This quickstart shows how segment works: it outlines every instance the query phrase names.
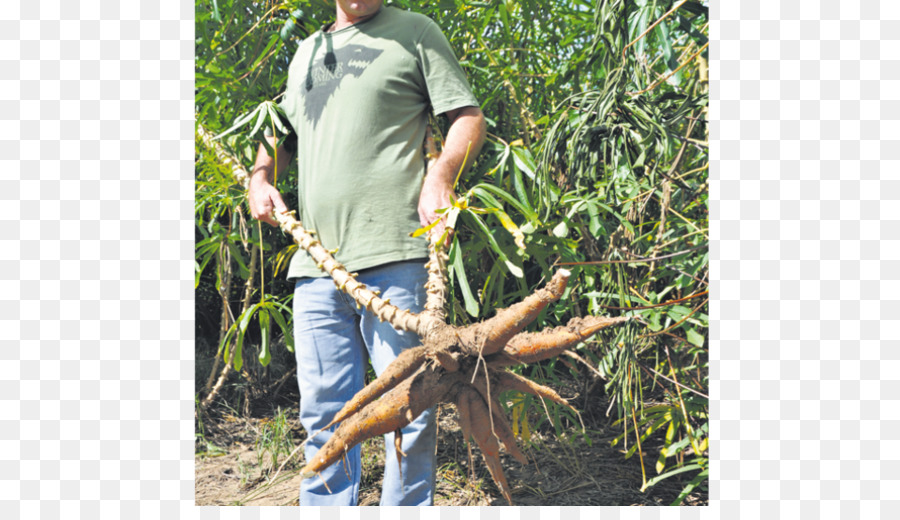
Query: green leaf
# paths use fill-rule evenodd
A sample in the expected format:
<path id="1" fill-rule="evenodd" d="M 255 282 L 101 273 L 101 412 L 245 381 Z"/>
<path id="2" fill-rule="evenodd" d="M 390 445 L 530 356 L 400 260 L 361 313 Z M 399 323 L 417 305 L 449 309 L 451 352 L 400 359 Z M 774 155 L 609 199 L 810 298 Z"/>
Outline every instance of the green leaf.
<path id="1" fill-rule="evenodd" d="M 271 360 L 271 355 L 269 341 L 270 335 L 269 318 L 269 314 L 268 310 L 264 308 L 260 308 L 258 312 L 261 335 L 261 343 L 260 352 L 258 358 L 262 366 L 267 366 Z"/>
<path id="2" fill-rule="evenodd" d="M 221 22 L 222 21 L 219 12 L 217 0 L 212 0 L 213 8 L 213 19 L 217 22 Z"/>
<path id="3" fill-rule="evenodd" d="M 276 309 L 272 309 L 270 313 L 271 316 L 282 331 L 286 348 L 291 352 L 295 352 L 293 332 L 280 312 Z"/>
<path id="4" fill-rule="evenodd" d="M 692 344 L 699 347 L 703 346 L 705 342 L 705 336 L 697 332 L 694 328 L 687 329 L 687 340 Z"/>
<path id="5" fill-rule="evenodd" d="M 284 43 L 281 39 L 279 34 L 275 33 L 276 34 L 272 34 L 265 48 L 259 55 L 249 69 L 251 70 L 255 69 L 268 54 L 272 50 L 273 46 L 277 46 L 280 48 Z"/>
<path id="6" fill-rule="evenodd" d="M 663 480 L 682 473 L 690 471 L 701 470 L 704 468 L 698 464 L 691 464 L 689 465 L 675 469 L 651 479 L 641 488 L 642 493 L 648 488 Z"/>
<path id="7" fill-rule="evenodd" d="M 658 33 L 657 41 L 659 41 L 662 48 L 664 58 L 669 71 L 675 70 L 679 66 L 677 60 L 675 52 L 672 47 L 668 28 L 666 23 L 661 23 L 655 29 Z M 678 86 L 681 82 L 682 71 L 679 71 L 667 80 L 669 84 Z"/>
<path id="8" fill-rule="evenodd" d="M 644 32 L 649 24 L 648 18 L 651 13 L 651 7 L 646 5 L 646 0 L 640 0 L 636 3 L 643 8 L 638 11 L 638 15 L 636 18 L 636 24 L 632 25 L 629 37 L 632 39 L 636 38 Z M 645 37 L 635 43 L 635 51 L 640 58 L 644 53 L 644 48 L 646 44 L 646 37 Z"/>
<path id="9" fill-rule="evenodd" d="M 429 231 L 435 227 L 439 223 L 441 219 L 437 219 L 431 223 L 427 226 L 422 227 L 418 228 L 409 234 L 409 236 L 415 238 L 421 236 Z"/>
<path id="10" fill-rule="evenodd" d="M 282 40 L 286 42 L 290 40 L 290 38 L 295 26 L 295 22 L 294 19 L 288 19 L 284 24 L 279 34 Z"/>
<path id="11" fill-rule="evenodd" d="M 671 319 L 676 322 L 680 321 L 691 312 L 691 309 L 682 305 L 674 305 L 668 308 L 668 314 Z"/>
<path id="12" fill-rule="evenodd" d="M 688 484 L 685 487 L 679 495 L 669 506 L 675 506 L 680 505 L 683 500 L 700 484 L 709 477 L 709 469 L 704 469 Z"/>
<path id="13" fill-rule="evenodd" d="M 514 147 L 512 149 L 515 165 L 529 177 L 529 178 L 534 179 L 535 175 L 536 166 L 530 152 L 526 148 Z"/>
<path id="14" fill-rule="evenodd" d="M 268 100 L 266 103 L 270 118 L 281 135 L 282 139 L 292 131 L 283 123 L 282 118 L 287 119 L 287 117 L 282 108 L 277 104 Z"/>
<path id="15" fill-rule="evenodd" d="M 596 203 L 590 202 L 587 207 L 589 218 L 589 230 L 592 235 L 597 238 L 601 237 L 601 232 L 606 232 L 599 217 L 599 212 Z"/>
<path id="16" fill-rule="evenodd" d="M 690 436 L 685 435 L 682 440 L 672 443 L 667 450 L 667 457 L 672 457 L 690 445 Z M 709 423 L 705 422 L 701 427 L 696 429 L 693 434 L 695 438 L 700 438 L 704 435 L 708 435 Z"/>
<path id="17" fill-rule="evenodd" d="M 231 253 L 231 257 L 238 263 L 242 277 L 245 278 L 249 275 L 249 269 L 244 261 L 240 252 L 234 243 L 229 243 L 228 246 Z"/>
<path id="18" fill-rule="evenodd" d="M 511 273 L 518 278 L 522 278 L 524 274 L 521 268 L 515 264 L 511 262 L 505 253 L 499 245 L 484 222 L 476 214 L 468 213 L 482 232 L 484 236 L 493 250 L 504 263 Z"/>
<path id="19" fill-rule="evenodd" d="M 239 330 L 242 334 L 246 332 L 247 328 L 252 317 L 259 307 L 260 303 L 255 304 L 250 306 L 244 313 L 239 316 L 238 321 L 238 326 Z"/>
<path id="20" fill-rule="evenodd" d="M 527 206 L 502 189 L 490 184 L 484 183 L 480 183 L 472 188 L 472 192 L 484 202 L 483 194 L 489 193 L 494 196 L 498 197 L 513 207 L 527 219 L 537 224 L 537 215 L 531 207 Z"/>
<path id="21" fill-rule="evenodd" d="M 640 155 L 633 165 L 632 166 L 633 169 L 642 168 L 644 165 L 644 163 L 646 155 L 646 150 L 642 150 Z"/>
<path id="22" fill-rule="evenodd" d="M 198 245 L 195 258 L 203 259 L 198 263 L 195 259 L 195 290 L 199 285 L 200 279 L 206 267 L 211 260 L 216 257 L 216 254 L 220 244 L 216 242 L 207 243 L 202 246 Z"/>
<path id="23" fill-rule="evenodd" d="M 568 234 L 568 227 L 566 222 L 567 221 L 563 220 L 553 228 L 552 232 L 554 236 L 562 238 L 566 237 Z"/>
<path id="24" fill-rule="evenodd" d="M 655 309 L 640 313 L 647 319 L 648 326 L 652 332 L 657 332 L 663 329 L 661 322 L 662 313 Z"/>
<path id="25" fill-rule="evenodd" d="M 522 232 L 519 228 L 506 213 L 501 210 L 497 210 L 495 213 L 503 226 L 513 237 L 518 248 L 523 249 L 525 248 L 524 240 L 524 236 Z"/>
<path id="26" fill-rule="evenodd" d="M 262 105 L 260 105 L 253 110 L 240 117 L 234 124 L 231 128 L 219 134 L 213 138 L 215 141 L 231 133 L 245 124 L 261 109 Z"/>
<path id="27" fill-rule="evenodd" d="M 244 336 L 244 332 L 240 332 L 237 336 L 232 362 L 235 371 L 240 371 L 242 368 L 243 361 L 242 356 L 242 349 Z"/>
<path id="28" fill-rule="evenodd" d="M 657 460 L 656 467 L 657 474 L 660 474 L 665 468 L 668 448 L 670 447 L 674 439 L 675 431 L 675 421 L 670 421 L 666 433 L 664 445 Z"/>
<path id="29" fill-rule="evenodd" d="M 487 172 L 486 176 L 494 176 L 499 170 L 501 177 L 506 165 L 506 161 L 510 154 L 510 146 L 504 143 L 503 147 L 503 151 L 500 158 L 497 162 L 497 164 L 494 168 Z"/>
<path id="30" fill-rule="evenodd" d="M 472 316 L 477 317 L 479 313 L 479 306 L 472 292 L 468 282 L 457 237 L 454 236 L 449 253 L 449 258 L 450 268 L 454 277 L 459 284 L 463 297 L 464 304 L 466 312 Z"/>
<path id="31" fill-rule="evenodd" d="M 242 356 L 242 348 L 244 339 L 249 322 L 255 312 L 259 309 L 260 303 L 257 303 L 248 308 L 239 318 L 237 323 L 238 327 L 233 362 L 234 370 L 241 371 L 243 361 Z"/>
<path id="32" fill-rule="evenodd" d="M 250 136 L 255 136 L 265 120 L 268 114 L 267 110 L 258 109 L 258 116 L 256 121 L 252 129 L 249 133 Z M 265 105 L 261 105 L 261 109 L 262 107 Z"/>
<path id="33" fill-rule="evenodd" d="M 225 336 L 218 346 L 217 355 L 222 357 L 222 358 L 227 360 L 230 349 L 230 343 L 235 333 L 236 329 L 235 324 L 231 324 L 233 325 L 229 328 Z"/>

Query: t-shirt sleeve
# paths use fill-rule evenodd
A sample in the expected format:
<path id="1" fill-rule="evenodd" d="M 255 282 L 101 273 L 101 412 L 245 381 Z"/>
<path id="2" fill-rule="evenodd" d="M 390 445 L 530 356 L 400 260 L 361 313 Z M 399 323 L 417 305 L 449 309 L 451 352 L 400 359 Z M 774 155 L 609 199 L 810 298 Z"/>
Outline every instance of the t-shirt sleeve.
<path id="1" fill-rule="evenodd" d="M 468 106 L 480 106 L 471 90 L 465 74 L 448 41 L 435 22 L 429 20 L 416 46 L 417 58 L 424 77 L 429 99 L 435 114 L 440 114 L 451 110 Z"/>

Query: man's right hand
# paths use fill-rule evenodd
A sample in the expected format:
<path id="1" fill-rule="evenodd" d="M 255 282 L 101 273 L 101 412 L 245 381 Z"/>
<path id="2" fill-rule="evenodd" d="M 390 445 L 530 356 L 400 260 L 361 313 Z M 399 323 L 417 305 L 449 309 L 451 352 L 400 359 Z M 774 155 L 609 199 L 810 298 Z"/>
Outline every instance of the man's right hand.
<path id="1" fill-rule="evenodd" d="M 263 178 L 257 176 L 251 180 L 248 192 L 248 202 L 252 217 L 277 227 L 279 223 L 272 217 L 273 210 L 278 211 L 280 214 L 289 210 L 283 201 L 278 190 Z"/>
<path id="2" fill-rule="evenodd" d="M 272 217 L 273 210 L 283 213 L 289 211 L 278 191 L 273 185 L 275 161 L 268 153 L 265 147 L 260 143 L 256 160 L 248 189 L 248 202 L 252 217 L 277 227 L 279 223 Z M 292 154 L 282 145 L 275 151 L 278 158 L 277 168 L 280 173 L 288 170 Z M 266 136 L 264 137 L 273 148 L 276 144 L 274 137 Z"/>

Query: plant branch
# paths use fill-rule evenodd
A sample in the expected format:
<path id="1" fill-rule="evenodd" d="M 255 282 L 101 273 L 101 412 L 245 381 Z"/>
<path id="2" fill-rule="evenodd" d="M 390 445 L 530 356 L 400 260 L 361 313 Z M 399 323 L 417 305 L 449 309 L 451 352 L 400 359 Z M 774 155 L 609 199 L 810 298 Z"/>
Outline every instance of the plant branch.
<path id="1" fill-rule="evenodd" d="M 709 43 L 707 42 L 704 46 L 699 49 L 696 53 L 686 60 L 674 70 L 665 76 L 657 80 L 652 84 L 646 88 L 637 92 L 629 92 L 628 95 L 635 96 L 647 92 L 655 88 L 660 84 L 676 73 L 698 56 L 708 47 Z"/>
<path id="2" fill-rule="evenodd" d="M 710 299 L 707 298 L 687 315 L 676 323 L 669 327 L 661 331 L 650 334 L 644 335 L 639 338 L 645 338 L 654 336 L 666 333 L 671 330 L 677 327 L 683 323 L 687 320 L 703 307 Z"/>
<path id="3" fill-rule="evenodd" d="M 633 263 L 646 263 L 683 255 L 695 251 L 699 249 L 708 247 L 708 245 L 700 245 L 686 250 L 657 257 L 638 258 L 627 260 L 610 260 L 596 261 L 574 262 L 563 262 L 555 263 L 554 266 L 585 265 L 591 265 L 614 264 L 624 263 L 628 264 Z"/>
<path id="4" fill-rule="evenodd" d="M 685 3 L 688 0 L 682 0 L 676 4 L 666 13 L 655 22 L 652 24 L 642 33 L 632 41 L 625 46 L 622 51 L 622 60 L 625 61 L 625 52 L 629 47 L 633 45 L 645 36 L 660 23 Z"/>
<path id="5" fill-rule="evenodd" d="M 433 330 L 444 323 L 432 314 L 415 314 L 390 304 L 389 300 L 381 299 L 377 294 L 355 279 L 356 275 L 350 273 L 313 236 L 313 232 L 306 230 L 291 212 L 283 213 L 275 212 L 274 216 L 282 230 L 290 235 L 299 246 L 310 254 L 318 267 L 331 276 L 338 288 L 353 298 L 358 305 L 369 310 L 382 321 L 388 321 L 395 329 L 415 332 L 421 337 L 425 337 Z M 213 151 L 221 162 L 231 167 L 235 178 L 246 188 L 249 184 L 250 175 L 239 160 L 226 151 L 220 144 L 214 141 L 209 133 L 198 123 L 197 134 L 206 147 Z"/>
<path id="6" fill-rule="evenodd" d="M 653 305 L 633 307 L 620 307 L 604 305 L 598 305 L 599 307 L 616 310 L 643 310 L 656 308 L 671 305 L 708 294 L 708 290 L 703 292 L 697 293 L 681 298 Z"/>
<path id="7" fill-rule="evenodd" d="M 429 260 L 425 265 L 428 270 L 428 278 L 425 286 L 426 290 L 426 301 L 423 313 L 443 322 L 445 318 L 445 305 L 447 289 L 446 268 L 447 256 L 445 250 L 446 241 L 441 241 L 439 236 L 433 230 L 428 234 L 429 242 Z M 426 171 L 429 171 L 440 156 L 435 141 L 431 124 L 426 128 L 426 136 L 424 146 L 425 155 L 427 162 Z"/>
<path id="8" fill-rule="evenodd" d="M 648 375 L 655 375 L 675 385 L 691 392 L 695 394 L 704 398 L 709 399 L 709 396 L 699 391 L 678 382 L 649 367 L 646 366 L 639 362 L 637 363 L 641 368 L 651 374 Z"/>
<path id="9" fill-rule="evenodd" d="M 232 348 L 228 350 L 228 355 L 221 373 L 214 387 L 201 404 L 201 409 L 208 407 L 218 394 L 226 381 L 232 369 L 232 363 L 236 348 Z M 241 316 L 249 309 L 253 286 L 253 281 L 255 277 L 255 272 L 257 268 L 257 257 L 256 253 L 259 248 L 258 244 L 254 244 L 251 254 L 251 259 L 248 278 L 245 287 L 245 293 L 243 299 Z"/>
<path id="10" fill-rule="evenodd" d="M 287 6 L 287 4 L 278 4 L 270 9 L 267 13 L 260 17 L 256 23 L 243 35 L 236 41 L 232 45 L 221 51 L 216 54 L 210 61 L 213 61 L 223 54 L 231 50 L 239 44 L 242 40 L 248 36 L 264 21 L 269 14 L 283 7 Z"/>

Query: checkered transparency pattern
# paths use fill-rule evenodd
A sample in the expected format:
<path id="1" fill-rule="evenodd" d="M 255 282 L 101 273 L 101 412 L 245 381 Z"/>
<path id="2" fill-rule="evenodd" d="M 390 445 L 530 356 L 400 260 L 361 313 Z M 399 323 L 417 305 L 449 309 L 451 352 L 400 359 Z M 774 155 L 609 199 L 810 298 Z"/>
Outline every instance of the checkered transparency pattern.
<path id="1" fill-rule="evenodd" d="M 713 38 L 721 39 L 711 58 L 713 140 L 720 144 L 714 150 L 712 224 L 715 294 L 711 343 L 718 358 L 712 368 L 714 429 L 712 498 L 721 518 L 875 518 L 896 516 L 900 437 L 897 337 L 898 243 L 897 219 L 900 98 L 897 93 L 900 6 L 893 2 L 824 2 L 721 2 Z"/>
<path id="2" fill-rule="evenodd" d="M 890 517 L 900 477 L 900 352 L 897 328 L 900 269 L 900 167 L 900 6 L 892 2 L 711 2 L 711 84 L 713 319 L 711 338 L 713 388 L 712 503 L 709 508 L 490 508 L 407 510 L 303 508 L 303 519 L 348 520 L 402 517 L 440 520 L 481 519 L 829 518 Z M 295 518 L 297 512 L 286 509 L 193 507 L 193 293 L 192 289 L 193 111 L 192 2 L 44 1 L 5 1 L 0 14 L 0 285 L 0 506 L 4 518 Z"/>
<path id="3" fill-rule="evenodd" d="M 171 0 L 159 2 L 81 1 L 7 1 L 0 10 L 0 158 L 3 174 L 0 183 L 0 339 L 4 360 L 0 374 L 0 516 L 7 518 L 190 518 L 193 498 L 192 349 L 192 90 L 192 5 Z"/>

